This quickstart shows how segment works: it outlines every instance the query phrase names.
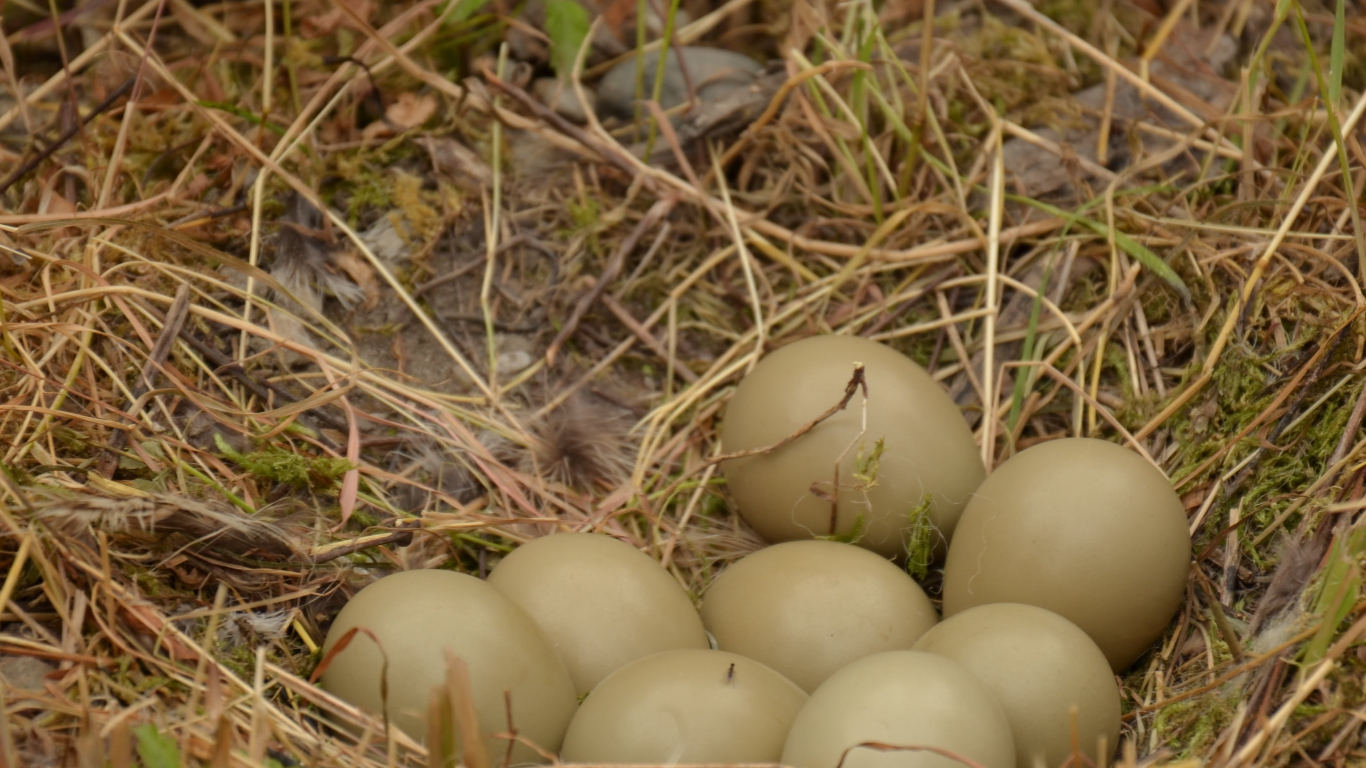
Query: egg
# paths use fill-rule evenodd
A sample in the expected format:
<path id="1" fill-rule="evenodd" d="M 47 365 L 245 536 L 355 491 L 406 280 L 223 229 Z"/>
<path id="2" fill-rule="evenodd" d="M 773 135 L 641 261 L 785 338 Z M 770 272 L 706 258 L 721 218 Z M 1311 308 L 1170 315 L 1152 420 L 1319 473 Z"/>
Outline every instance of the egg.
<path id="1" fill-rule="evenodd" d="M 709 647 L 705 631 L 690 598 L 673 576 L 652 558 L 624 542 L 598 533 L 559 533 L 539 538 L 520 546 L 494 568 L 487 582 L 522 608 L 534 620 L 562 658 L 580 695 L 588 692 L 610 673 L 634 660 L 666 650 Z"/>
<path id="2" fill-rule="evenodd" d="M 689 649 L 662 652 L 631 663 L 608 676 L 585 698 L 565 737 L 562 760 L 573 763 L 694 764 L 776 763 L 792 721 L 808 697 L 804 691 L 773 670 L 748 658 L 722 651 Z"/>
<path id="3" fill-rule="evenodd" d="M 1011 725 L 1018 768 L 1054 768 L 1072 755 L 1071 712 L 1075 707 L 1078 745 L 1097 765 L 1108 761 L 1118 741 L 1121 713 L 1119 690 L 1107 659 L 1086 633 L 1059 615 L 1038 607 L 1000 602 L 964 610 L 934 627 L 917 642 L 914 649 L 933 653 L 956 661 L 983 683 L 1004 708 Z M 1107 754 L 1097 755 L 1101 738 Z"/>
<path id="4" fill-rule="evenodd" d="M 943 552 L 965 503 L 986 474 L 972 434 L 955 404 L 923 368 L 887 346 L 858 337 L 825 334 L 790 344 L 764 357 L 741 382 L 726 409 L 721 432 L 723 452 L 732 453 L 767 447 L 787 438 L 841 401 L 857 361 L 864 365 L 868 396 L 865 414 L 860 391 L 846 407 L 799 438 L 770 453 L 726 460 L 721 467 L 740 515 L 771 543 L 864 529 L 859 544 L 889 557 L 904 555 L 912 526 L 923 519 L 915 558 L 926 560 Z M 928 500 L 928 515 L 922 519 L 916 510 Z M 833 524 L 831 498 L 838 502 Z M 866 470 L 876 463 L 876 477 L 859 468 Z M 873 463 L 879 441 L 883 450 Z"/>
<path id="5" fill-rule="evenodd" d="M 1005 461 L 979 488 L 963 514 L 944 569 L 944 613 L 946 618 L 978 605 L 1002 602 L 1025 603 L 1053 611 L 1080 627 L 1097 643 L 1116 672 L 1128 666 L 1157 640 L 1183 600 L 1190 564 L 1190 539 L 1184 507 L 1164 475 L 1140 456 L 1120 446 L 1099 439 L 1059 439 L 1034 446 Z"/>
<path id="6" fill-rule="evenodd" d="M 319 683 L 325 690 L 360 708 L 377 713 L 382 710 L 381 674 L 387 662 L 387 712 L 390 723 L 420 741 L 426 738 L 428 712 L 434 687 L 446 683 L 447 651 L 466 662 L 472 698 L 490 765 L 503 766 L 508 742 L 492 735 L 508 731 L 507 692 L 513 721 L 519 735 L 552 752 L 558 749 L 578 701 L 568 672 L 532 620 L 507 598 L 479 578 L 449 571 L 421 570 L 392 574 L 364 588 L 346 604 L 328 631 L 322 655 L 326 658 L 340 639 L 355 627 L 369 631 L 355 633 L 347 646 L 332 658 Z M 542 761 L 535 751 L 520 743 L 513 748 L 512 765 Z"/>
<path id="7" fill-rule="evenodd" d="M 815 690 L 831 673 L 860 658 L 884 651 L 908 649 L 938 620 L 933 606 L 919 586 L 903 570 L 876 553 L 844 543 L 818 540 L 783 543 L 762 549 L 738 561 L 720 574 L 705 594 L 701 610 L 703 622 L 721 648 L 767 664 L 809 692 Z"/>
<path id="8" fill-rule="evenodd" d="M 963 763 L 928 750 L 880 750 L 857 746 L 869 742 L 898 746 L 934 747 L 972 760 L 985 768 L 1015 768 L 1015 751 L 1009 721 L 1001 705 L 977 679 L 951 659 L 918 651 L 894 651 L 866 657 L 838 671 L 815 691 L 795 719 L 781 755 L 780 764 L 794 768 L 834 768 L 842 763 L 842 768 L 962 768 Z"/>

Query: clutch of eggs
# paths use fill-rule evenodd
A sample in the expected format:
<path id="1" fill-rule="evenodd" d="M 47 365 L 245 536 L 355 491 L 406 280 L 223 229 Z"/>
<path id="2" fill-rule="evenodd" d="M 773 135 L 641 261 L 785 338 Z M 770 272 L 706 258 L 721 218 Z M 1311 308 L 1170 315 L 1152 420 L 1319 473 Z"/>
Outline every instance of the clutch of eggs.
<path id="1" fill-rule="evenodd" d="M 697 599 L 651 557 L 608 535 L 558 533 L 524 544 L 496 565 L 487 581 L 449 571 L 417 571 L 387 576 L 358 593 L 334 621 L 324 645 L 321 686 L 365 711 L 387 714 L 387 722 L 422 741 L 450 654 L 465 661 L 485 756 L 495 768 L 543 761 L 546 754 L 592 763 L 778 762 L 798 768 L 856 767 L 919 768 L 954 764 L 944 753 L 966 756 L 989 768 L 1055 767 L 1071 756 L 1073 730 L 1090 759 L 1104 763 L 1117 746 L 1120 707 L 1114 675 L 1152 647 L 1179 607 L 1189 569 L 1190 539 L 1182 504 L 1161 472 L 1137 453 L 1101 440 L 1059 439 L 1024 450 L 986 476 L 971 431 L 950 399 L 920 366 L 886 346 L 854 337 L 821 336 L 788 345 L 764 358 L 738 387 L 721 424 L 722 451 L 747 453 L 722 465 L 737 512 L 772 544 L 723 569 Z M 942 623 L 929 599 L 904 568 L 908 545 L 923 547 L 916 556 L 946 557 Z M 845 408 L 795 439 L 788 439 L 844 399 L 858 363 L 863 375 Z M 509 706 L 519 736 L 542 748 L 506 747 Z M 918 744 L 928 750 L 869 749 L 866 742 Z"/>

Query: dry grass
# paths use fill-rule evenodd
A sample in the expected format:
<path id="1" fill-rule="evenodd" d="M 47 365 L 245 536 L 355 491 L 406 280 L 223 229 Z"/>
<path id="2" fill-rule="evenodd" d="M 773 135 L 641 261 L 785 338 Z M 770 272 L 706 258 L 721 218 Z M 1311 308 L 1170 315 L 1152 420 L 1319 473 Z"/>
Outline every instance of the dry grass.
<path id="1" fill-rule="evenodd" d="M 0 246 L 3 498 L 0 502 L 0 673 L 8 677 L 0 765 L 417 765 L 442 761 L 308 684 L 327 619 L 376 570 L 445 566 L 481 573 L 518 542 L 555 528 L 612 532 L 659 558 L 697 595 L 717 568 L 760 544 L 726 509 L 715 424 L 732 387 L 764 350 L 813 333 L 854 333 L 889 342 L 928 366 L 964 406 L 990 464 L 1042 439 L 1089 434 L 1129 443 L 1172 476 L 1191 515 L 1196 565 L 1185 606 L 1161 644 L 1124 678 L 1126 764 L 1196 759 L 1218 766 L 1361 764 L 1363 719 L 1365 502 L 1363 233 L 1353 199 L 1366 185 L 1362 135 L 1364 31 L 1351 17 L 1334 57 L 1333 4 L 1307 3 L 1280 24 L 1260 2 L 1047 2 L 1052 20 L 1022 2 L 942 3 L 933 30 L 918 7 L 861 4 L 697 2 L 679 41 L 718 41 L 782 59 L 790 81 L 743 133 L 695 138 L 662 131 L 649 165 L 605 127 L 552 120 L 526 99 L 516 72 L 494 75 L 503 17 L 485 11 L 457 24 L 437 0 L 387 4 L 320 0 L 210 4 L 131 0 L 64 17 L 54 38 L 38 4 L 10 2 L 0 58 L 10 99 L 0 103 Z"/>

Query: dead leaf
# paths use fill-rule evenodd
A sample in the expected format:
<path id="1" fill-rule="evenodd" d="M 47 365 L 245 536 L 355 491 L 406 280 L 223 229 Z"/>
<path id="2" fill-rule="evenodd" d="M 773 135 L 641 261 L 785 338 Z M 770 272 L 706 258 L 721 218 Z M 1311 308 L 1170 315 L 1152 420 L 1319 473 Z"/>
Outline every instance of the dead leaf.
<path id="1" fill-rule="evenodd" d="M 386 139 L 391 138 L 397 134 L 396 128 L 386 121 L 381 120 L 370 123 L 363 128 L 361 132 L 362 139 L 369 142 L 379 139 Z"/>
<path id="2" fill-rule="evenodd" d="M 304 37 L 318 37 L 332 34 L 339 27 L 345 26 L 354 29 L 360 29 L 359 25 L 341 8 L 335 6 L 325 13 L 304 17 L 302 22 Z M 337 0 L 337 3 L 344 4 L 368 23 L 377 7 L 373 0 Z"/>
<path id="3" fill-rule="evenodd" d="M 147 639 L 149 643 L 166 651 L 172 659 L 179 661 L 198 659 L 198 655 L 195 651 L 169 632 L 168 621 L 150 604 L 140 602 L 120 605 L 122 616 L 132 627 L 135 632 Z"/>
<path id="4" fill-rule="evenodd" d="M 367 262 L 355 254 L 349 251 L 342 250 L 332 252 L 332 263 L 346 273 L 354 283 L 362 289 L 365 298 L 360 308 L 367 311 L 376 307 L 379 301 L 380 293 L 377 275 Z"/>
<path id="5" fill-rule="evenodd" d="M 419 127 L 425 123 L 435 114 L 438 105 L 436 99 L 428 94 L 418 95 L 410 92 L 406 92 L 399 95 L 396 101 L 388 106 L 385 113 L 386 118 L 397 127 L 404 129 L 410 129 Z"/>
<path id="6" fill-rule="evenodd" d="M 76 212 L 76 207 L 69 201 L 54 189 L 49 188 L 40 200 L 38 213 L 43 214 L 66 215 Z"/>

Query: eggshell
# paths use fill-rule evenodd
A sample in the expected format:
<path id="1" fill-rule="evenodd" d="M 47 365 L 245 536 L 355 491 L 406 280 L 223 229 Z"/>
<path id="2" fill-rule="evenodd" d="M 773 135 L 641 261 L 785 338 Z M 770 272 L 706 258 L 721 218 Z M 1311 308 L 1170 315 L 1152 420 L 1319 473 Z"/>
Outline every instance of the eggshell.
<path id="1" fill-rule="evenodd" d="M 770 543 L 852 531 L 861 515 L 868 526 L 859 544 L 890 557 L 904 554 L 911 513 L 929 496 L 933 551 L 941 555 L 967 499 L 986 474 L 972 435 L 956 405 L 922 367 L 889 347 L 858 337 L 827 335 L 804 339 L 768 354 L 741 382 L 726 410 L 721 435 L 725 453 L 767 447 L 785 439 L 841 401 L 857 361 L 864 364 L 868 389 L 866 432 L 859 438 L 865 421 L 861 392 L 844 409 L 796 440 L 769 454 L 732 459 L 721 466 L 740 514 Z M 878 440 L 885 441 L 875 484 L 870 488 L 855 476 L 860 452 L 870 457 Z M 831 530 L 831 503 L 810 492 L 813 485 L 838 500 L 836 526 Z M 838 494 L 834 486 L 836 460 L 840 461 Z"/>
<path id="2" fill-rule="evenodd" d="M 634 662 L 610 675 L 584 700 L 565 737 L 562 760 L 575 763 L 693 764 L 776 763 L 794 716 L 808 698 L 805 692 L 778 673 L 756 661 L 721 651 L 688 649 L 663 652 Z"/>
<path id="3" fill-rule="evenodd" d="M 387 659 L 388 715 L 391 723 L 418 740 L 426 739 L 428 709 L 434 687 L 446 682 L 446 650 L 467 664 L 472 696 L 490 764 L 503 765 L 508 742 L 491 736 L 508 730 L 504 691 L 510 695 L 513 721 L 519 734 L 552 752 L 558 749 L 577 702 L 570 675 L 530 618 L 506 597 L 478 578 L 449 571 L 423 570 L 396 573 L 367 586 L 346 604 L 329 630 L 324 645 L 324 658 L 351 628 L 362 627 L 374 634 L 380 645 L 365 632 L 357 632 L 348 645 L 334 657 L 319 681 L 324 689 L 357 706 L 375 713 L 382 710 L 381 671 Z M 513 749 L 513 765 L 541 761 L 540 756 L 520 743 Z"/>
<path id="4" fill-rule="evenodd" d="M 519 547 L 495 567 L 487 581 L 528 613 L 550 641 L 566 665 L 580 695 L 588 692 L 610 673 L 632 661 L 662 651 L 685 648 L 709 648 L 701 619 L 684 589 L 659 563 L 630 545 L 606 535 L 587 533 L 562 533 L 539 538 Z"/>
<path id="5" fill-rule="evenodd" d="M 1125 668 L 1157 640 L 1182 601 L 1190 565 L 1190 538 L 1183 506 L 1163 474 L 1140 456 L 1118 445 L 1094 439 L 1061 439 L 1033 446 L 1000 465 L 975 493 L 962 518 L 945 565 L 944 613 L 947 618 L 975 606 L 1001 602 L 1023 603 L 1049 609 L 1079 626 L 1099 645 L 1115 671 Z"/>
<path id="6" fill-rule="evenodd" d="M 884 651 L 908 649 L 937 621 L 935 609 L 919 586 L 901 569 L 878 554 L 848 544 L 818 540 L 777 544 L 749 555 L 723 571 L 706 592 L 701 611 L 704 624 L 721 648 L 765 663 L 808 691 L 813 691 L 832 673 L 857 659 Z"/>
<path id="7" fill-rule="evenodd" d="M 898 746 L 935 747 L 972 760 L 987 768 L 1015 768 L 1015 751 L 1009 722 L 1003 709 L 982 684 L 957 663 L 937 655 L 915 651 L 894 651 L 866 657 L 833 674 L 810 698 L 794 720 L 781 757 L 781 764 L 795 768 L 834 768 L 848 749 L 841 768 L 964 768 L 961 762 L 927 750 L 876 750 L 865 747 L 850 749 L 867 742 Z"/>
<path id="8" fill-rule="evenodd" d="M 1118 742 L 1121 712 L 1119 690 L 1107 659 L 1086 633 L 1059 615 L 1037 607 L 1002 602 L 968 609 L 930 629 L 914 647 L 958 662 L 984 684 L 1004 708 L 1011 724 L 1018 768 L 1055 768 L 1072 755 L 1071 712 L 1075 706 L 1078 742 L 1084 754 L 1097 763 L 1107 762 Z M 1098 743 L 1103 737 L 1106 753 L 1097 760 Z"/>

